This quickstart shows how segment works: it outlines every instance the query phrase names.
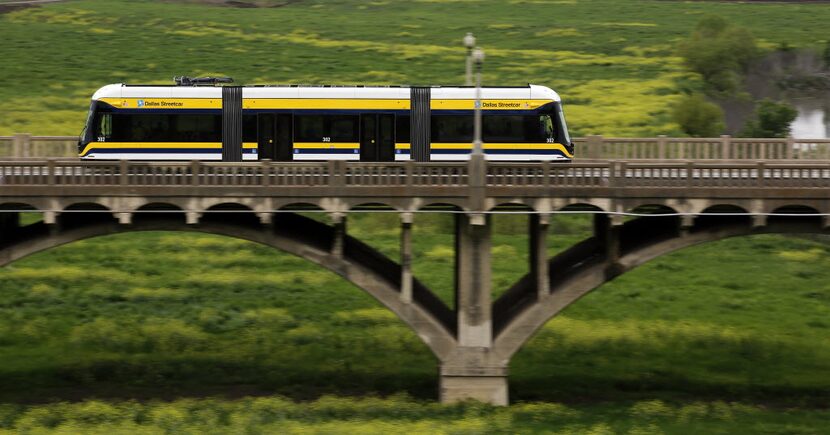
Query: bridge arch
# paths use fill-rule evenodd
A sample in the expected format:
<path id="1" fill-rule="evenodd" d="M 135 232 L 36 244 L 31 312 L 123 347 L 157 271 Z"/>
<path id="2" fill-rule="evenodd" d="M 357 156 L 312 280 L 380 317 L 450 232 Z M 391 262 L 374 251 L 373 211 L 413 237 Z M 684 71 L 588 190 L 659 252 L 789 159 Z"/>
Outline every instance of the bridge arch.
<path id="1" fill-rule="evenodd" d="M 621 248 L 621 255 L 615 264 L 610 264 L 603 251 L 603 244 L 594 236 L 572 247 L 549 260 L 551 275 L 549 293 L 532 303 L 525 305 L 509 318 L 501 320 L 499 329 L 494 332 L 494 350 L 498 357 L 508 360 L 546 323 L 566 308 L 587 294 L 620 275 L 663 255 L 688 247 L 727 238 L 763 234 L 791 234 L 830 233 L 830 228 L 823 228 L 819 225 L 804 225 L 804 218 L 779 219 L 771 221 L 762 227 L 754 227 L 748 219 L 735 219 L 726 215 L 722 220 L 715 216 L 705 220 L 696 221 L 694 226 L 687 231 L 678 230 L 676 237 L 662 237 L 660 227 L 651 228 L 642 224 L 642 219 L 656 219 L 651 217 L 636 219 L 622 224 L 623 232 L 636 229 L 649 243 L 641 244 L 627 250 Z M 527 275 L 510 290 L 529 282 Z"/>
<path id="2" fill-rule="evenodd" d="M 276 217 L 281 225 L 267 226 L 229 219 L 201 219 L 197 225 L 188 224 L 180 217 L 185 213 L 175 205 L 155 202 L 150 208 L 158 211 L 171 210 L 175 213 L 144 213 L 146 218 L 133 220 L 130 225 L 119 224 L 110 214 L 108 219 L 86 219 L 103 213 L 77 213 L 71 225 L 50 226 L 40 222 L 24 227 L 23 235 L 0 245 L 0 267 L 35 253 L 80 240 L 113 234 L 138 231 L 174 231 L 199 232 L 226 236 L 250 241 L 275 248 L 304 259 L 332 271 L 372 296 L 410 326 L 440 360 L 446 358 L 456 344 L 447 313 L 433 311 L 429 304 L 405 303 L 400 298 L 400 266 L 391 260 L 359 241 L 347 236 L 348 249 L 340 256 L 330 253 L 332 227 L 309 218 L 292 213 L 278 213 Z M 433 294 L 421 284 L 415 282 L 422 296 L 427 302 Z"/>

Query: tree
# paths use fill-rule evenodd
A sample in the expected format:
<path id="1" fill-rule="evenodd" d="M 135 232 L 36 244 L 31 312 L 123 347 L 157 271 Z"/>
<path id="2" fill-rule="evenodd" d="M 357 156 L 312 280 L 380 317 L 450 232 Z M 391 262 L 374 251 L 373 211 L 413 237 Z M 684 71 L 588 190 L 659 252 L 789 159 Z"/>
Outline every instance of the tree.
<path id="1" fill-rule="evenodd" d="M 744 137 L 778 138 L 787 137 L 790 133 L 790 126 L 797 116 L 797 110 L 787 103 L 766 99 L 759 102 L 754 113 L 752 118 L 748 120 L 740 135 Z"/>
<path id="2" fill-rule="evenodd" d="M 714 137 L 719 135 L 723 132 L 724 126 L 724 115 L 719 106 L 710 102 L 701 94 L 694 94 L 685 97 L 676 104 L 673 111 L 673 118 L 680 126 L 685 133 L 694 137 Z"/>
<path id="3" fill-rule="evenodd" d="M 700 73 L 710 90 L 719 93 L 731 94 L 737 90 L 740 84 L 742 74 L 749 68 L 751 61 L 758 55 L 758 49 L 753 36 L 748 30 L 742 27 L 734 26 L 718 16 L 707 16 L 700 21 L 688 39 L 680 43 L 679 54 L 684 60 L 687 66 L 694 71 Z"/>

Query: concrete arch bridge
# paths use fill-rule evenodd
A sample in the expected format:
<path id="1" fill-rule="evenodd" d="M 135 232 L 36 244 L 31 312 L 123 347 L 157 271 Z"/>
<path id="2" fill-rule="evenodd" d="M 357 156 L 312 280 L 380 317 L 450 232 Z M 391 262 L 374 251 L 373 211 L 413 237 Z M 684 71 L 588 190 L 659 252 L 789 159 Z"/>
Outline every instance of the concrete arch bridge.
<path id="1" fill-rule="evenodd" d="M 765 163 L 635 163 L 611 161 L 565 165 L 492 163 L 474 159 L 468 163 L 358 163 L 330 162 L 306 164 L 244 163 L 170 163 L 35 161 L 0 162 L 0 266 L 55 246 L 90 237 L 128 231 L 154 230 L 199 231 L 251 240 L 289 252 L 339 274 L 380 301 L 418 334 L 440 361 L 441 400 L 445 402 L 473 398 L 496 404 L 508 404 L 508 368 L 511 358 L 541 326 L 573 302 L 608 281 L 656 257 L 688 246 L 729 237 L 768 233 L 830 233 L 830 163 L 788 164 Z M 455 307 L 450 308 L 412 274 L 412 227 L 417 224 L 417 212 L 439 206 L 455 215 Z M 495 300 L 491 300 L 491 213 L 506 209 L 528 214 L 530 272 Z M 390 259 L 347 233 L 348 214 L 369 205 L 382 206 L 400 215 L 400 259 Z M 551 214 L 576 211 L 594 214 L 593 236 L 548 259 L 545 240 Z M 43 213 L 42 221 L 21 227 L 20 214 L 30 211 Z M 330 225 L 298 213 L 311 207 L 329 215 Z"/>

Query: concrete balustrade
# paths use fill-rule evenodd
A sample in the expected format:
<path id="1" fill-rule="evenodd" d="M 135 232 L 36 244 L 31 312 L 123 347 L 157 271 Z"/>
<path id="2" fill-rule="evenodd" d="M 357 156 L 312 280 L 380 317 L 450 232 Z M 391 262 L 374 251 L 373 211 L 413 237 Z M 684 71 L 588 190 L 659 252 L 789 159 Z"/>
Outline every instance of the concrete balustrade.
<path id="1" fill-rule="evenodd" d="M 717 138 L 673 138 L 662 136 L 647 138 L 618 138 L 598 136 L 590 136 L 574 139 L 576 146 L 576 160 L 622 159 L 627 160 L 654 160 L 663 161 L 680 159 L 733 161 L 734 160 L 830 160 L 830 139 L 758 138 L 735 138 L 725 135 Z M 29 134 L 17 134 L 12 136 L 0 136 L 0 158 L 66 158 L 77 157 L 77 136 L 33 136 Z"/>

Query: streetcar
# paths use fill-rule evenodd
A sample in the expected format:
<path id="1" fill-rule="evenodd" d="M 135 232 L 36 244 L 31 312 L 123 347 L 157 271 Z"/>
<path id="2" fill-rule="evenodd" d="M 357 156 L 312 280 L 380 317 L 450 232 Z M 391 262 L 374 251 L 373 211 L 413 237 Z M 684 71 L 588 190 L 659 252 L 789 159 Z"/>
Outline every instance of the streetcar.
<path id="1" fill-rule="evenodd" d="M 113 84 L 104 86 L 94 93 L 85 126 L 78 143 L 79 157 L 86 160 L 180 160 L 253 161 L 258 160 L 291 161 L 349 160 L 378 162 L 397 161 L 455 161 L 469 159 L 472 150 L 476 88 L 452 86 L 397 86 L 271 85 L 231 86 L 232 79 L 176 77 L 174 86 Z M 574 153 L 558 94 L 547 86 L 528 85 L 515 87 L 482 87 L 481 94 L 483 152 L 489 161 L 571 161 Z"/>

